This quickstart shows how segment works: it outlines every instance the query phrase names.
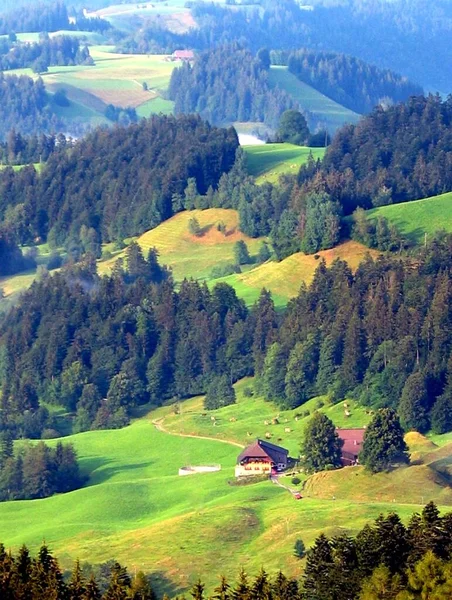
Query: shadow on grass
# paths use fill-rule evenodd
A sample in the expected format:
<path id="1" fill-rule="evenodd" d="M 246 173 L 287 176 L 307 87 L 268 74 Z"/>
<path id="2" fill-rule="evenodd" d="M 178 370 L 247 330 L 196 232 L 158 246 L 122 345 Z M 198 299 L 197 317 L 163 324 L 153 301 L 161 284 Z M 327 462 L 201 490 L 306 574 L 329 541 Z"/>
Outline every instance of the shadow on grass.
<path id="1" fill-rule="evenodd" d="M 80 460 L 80 468 L 82 475 L 88 477 L 88 479 L 83 487 L 90 487 L 108 482 L 112 478 L 117 474 L 144 468 L 152 465 L 152 461 L 140 462 L 135 462 L 117 464 L 113 461 L 107 460 L 101 457 L 93 457 L 91 458 L 85 458 Z M 131 474 L 129 479 L 133 479 L 133 474 Z"/>
<path id="2" fill-rule="evenodd" d="M 165 594 L 171 598 L 181 594 L 187 591 L 186 588 L 182 588 L 173 581 L 167 577 L 167 575 L 162 571 L 157 571 L 149 574 L 148 577 L 149 581 L 153 590 L 157 595 L 157 597 L 161 597 Z"/>

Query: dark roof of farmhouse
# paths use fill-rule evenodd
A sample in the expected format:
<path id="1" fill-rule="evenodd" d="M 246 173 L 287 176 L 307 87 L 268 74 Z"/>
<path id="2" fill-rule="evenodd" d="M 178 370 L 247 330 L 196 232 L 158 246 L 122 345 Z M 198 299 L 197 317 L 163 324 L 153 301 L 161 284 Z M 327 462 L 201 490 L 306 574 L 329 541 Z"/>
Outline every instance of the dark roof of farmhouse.
<path id="1" fill-rule="evenodd" d="M 282 447 L 270 443 L 263 440 L 257 439 L 256 441 L 244 449 L 238 457 L 237 462 L 239 463 L 247 458 L 270 458 L 274 462 L 279 462 L 279 458 L 281 454 L 288 455 L 288 450 Z"/>

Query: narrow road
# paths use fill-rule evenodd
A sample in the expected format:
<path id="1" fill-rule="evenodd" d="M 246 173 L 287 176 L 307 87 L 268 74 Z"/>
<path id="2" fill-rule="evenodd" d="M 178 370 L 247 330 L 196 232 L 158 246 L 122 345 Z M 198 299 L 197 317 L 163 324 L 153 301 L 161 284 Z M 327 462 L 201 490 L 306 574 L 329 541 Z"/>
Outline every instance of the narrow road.
<path id="1" fill-rule="evenodd" d="M 175 435 L 181 437 L 200 439 L 230 444 L 242 449 L 246 446 L 230 440 L 225 440 L 213 437 L 196 435 L 194 434 L 185 434 L 168 431 L 163 425 L 164 418 L 151 420 L 153 424 L 158 431 L 171 435 Z"/>

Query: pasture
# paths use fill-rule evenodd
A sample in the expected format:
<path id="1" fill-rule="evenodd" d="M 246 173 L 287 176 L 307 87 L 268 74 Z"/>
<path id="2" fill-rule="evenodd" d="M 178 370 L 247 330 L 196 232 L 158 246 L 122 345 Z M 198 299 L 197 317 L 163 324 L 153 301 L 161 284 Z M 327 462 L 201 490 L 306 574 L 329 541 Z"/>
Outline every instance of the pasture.
<path id="1" fill-rule="evenodd" d="M 282 567 L 289 575 L 300 576 L 303 563 L 293 556 L 293 545 L 299 537 L 309 546 L 321 531 L 331 535 L 344 531 L 354 533 L 381 512 L 398 511 L 405 520 L 431 498 L 439 500 L 445 508 L 452 503 L 449 492 L 441 482 L 430 477 L 427 466 L 422 472 L 414 466 L 374 478 L 358 468 L 319 474 L 307 480 L 302 501 L 295 501 L 289 493 L 268 481 L 246 486 L 230 485 L 239 448 L 217 440 L 177 436 L 185 430 L 198 435 L 225 436 L 247 442 L 242 433 L 251 428 L 253 437 L 264 432 L 264 418 L 278 415 L 283 424 L 267 427 L 275 432 L 288 425 L 283 421 L 288 417 L 292 433 L 281 438 L 283 443 L 297 456 L 304 421 L 294 421 L 295 411 L 283 411 L 259 398 L 246 399 L 242 393 L 249 380 L 237 384 L 238 405 L 215 411 L 218 427 L 202 416 L 201 397 L 182 403 L 180 416 L 169 406 L 154 409 L 122 430 L 94 431 L 64 438 L 75 445 L 83 471 L 91 474 L 90 482 L 80 490 L 40 500 L 0 503 L 0 538 L 7 548 L 17 549 L 24 542 L 35 551 L 44 539 L 66 568 L 77 558 L 95 563 L 114 558 L 127 565 L 131 572 L 141 569 L 152 574 L 152 582 L 159 593 L 167 592 L 171 596 L 186 591 L 201 575 L 210 592 L 221 572 L 233 579 L 242 565 L 251 576 L 263 566 L 273 574 Z M 219 472 L 181 477 L 177 475 L 180 466 L 219 463 L 223 468 Z M 352 415 L 346 425 L 363 425 L 369 417 L 362 409 L 350 403 Z M 344 409 L 341 405 L 320 407 L 340 425 L 344 424 Z M 160 431 L 152 424 L 157 420 L 177 435 Z M 315 399 L 297 411 L 312 411 L 320 399 Z M 236 422 L 228 421 L 233 412 Z"/>
<path id="2" fill-rule="evenodd" d="M 325 148 L 313 148 L 298 146 L 287 143 L 274 143 L 270 144 L 251 146 L 243 146 L 246 156 L 248 173 L 256 178 L 256 183 L 260 184 L 266 182 L 273 183 L 277 183 L 280 175 L 289 173 L 293 174 L 297 173 L 301 165 L 306 163 L 311 155 L 315 159 L 319 159 L 323 158 L 325 152 Z"/>
<path id="3" fill-rule="evenodd" d="M 234 262 L 234 244 L 241 239 L 247 243 L 251 256 L 256 255 L 263 239 L 252 239 L 238 231 L 238 212 L 231 209 L 209 209 L 200 210 L 186 211 L 179 213 L 152 230 L 145 233 L 137 240 L 144 252 L 155 246 L 159 252 L 161 263 L 171 267 L 176 281 L 192 277 L 205 280 L 210 278 L 213 267 L 226 265 Z M 196 218 L 202 229 L 202 235 L 198 237 L 190 234 L 188 228 L 191 218 Z M 226 230 L 224 234 L 218 231 L 217 226 L 220 222 L 224 223 Z"/>
<path id="4" fill-rule="evenodd" d="M 424 243 L 426 233 L 428 237 L 440 230 L 452 232 L 452 191 L 435 197 L 380 207 L 367 211 L 367 215 L 369 219 L 375 219 L 378 217 L 384 217 L 393 224 L 412 242 L 416 244 Z"/>
<path id="5" fill-rule="evenodd" d="M 176 64 L 166 60 L 164 55 L 126 55 L 110 52 L 111 46 L 96 45 L 89 49 L 95 65 L 57 66 L 48 68 L 48 72 L 41 75 L 47 90 L 52 93 L 64 88 L 70 103 L 69 107 L 61 107 L 53 104 L 52 109 L 57 115 L 78 123 L 88 124 L 93 127 L 111 123 L 103 116 L 108 103 L 124 108 L 134 107 L 140 117 L 147 117 L 153 114 L 162 112 L 166 114 L 172 113 L 173 103 L 163 98 L 168 85 L 172 71 Z M 31 69 L 18 69 L 7 72 L 10 74 L 23 74 L 36 78 Z M 143 89 L 144 82 L 147 86 L 147 90 Z"/>
<path id="6" fill-rule="evenodd" d="M 356 123 L 359 119 L 359 115 L 339 104 L 308 85 L 300 81 L 296 76 L 289 72 L 286 66 L 279 66 L 273 65 L 270 70 L 269 75 L 269 81 L 271 86 L 281 88 L 287 92 L 300 104 L 301 108 L 312 114 L 313 119 L 327 129 L 332 133 L 342 126 L 346 123 Z"/>
<path id="7" fill-rule="evenodd" d="M 320 251 L 315 255 L 306 255 L 300 252 L 293 255 L 279 262 L 269 261 L 243 273 L 231 275 L 216 281 L 223 281 L 234 287 L 238 295 L 244 299 L 249 306 L 256 301 L 263 286 L 270 291 L 277 307 L 280 308 L 286 305 L 289 299 L 296 296 L 302 283 L 310 283 L 321 258 L 323 258 L 328 266 L 336 259 L 346 260 L 352 270 L 356 269 L 367 254 L 376 257 L 378 253 L 355 241 L 346 241 L 329 250 Z"/>

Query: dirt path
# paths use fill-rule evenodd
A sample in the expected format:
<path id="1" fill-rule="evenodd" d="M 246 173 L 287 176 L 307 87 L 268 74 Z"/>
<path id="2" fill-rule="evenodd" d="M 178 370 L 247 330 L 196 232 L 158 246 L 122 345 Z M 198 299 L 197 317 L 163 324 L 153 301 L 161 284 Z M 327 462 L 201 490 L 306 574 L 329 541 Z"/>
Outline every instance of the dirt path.
<path id="1" fill-rule="evenodd" d="M 185 434 L 172 432 L 167 430 L 163 425 L 164 417 L 152 420 L 153 425 L 155 426 L 158 431 L 171 435 L 175 435 L 181 437 L 200 439 L 230 444 L 242 449 L 246 446 L 230 440 L 225 440 L 213 437 L 203 436 L 191 434 Z"/>

